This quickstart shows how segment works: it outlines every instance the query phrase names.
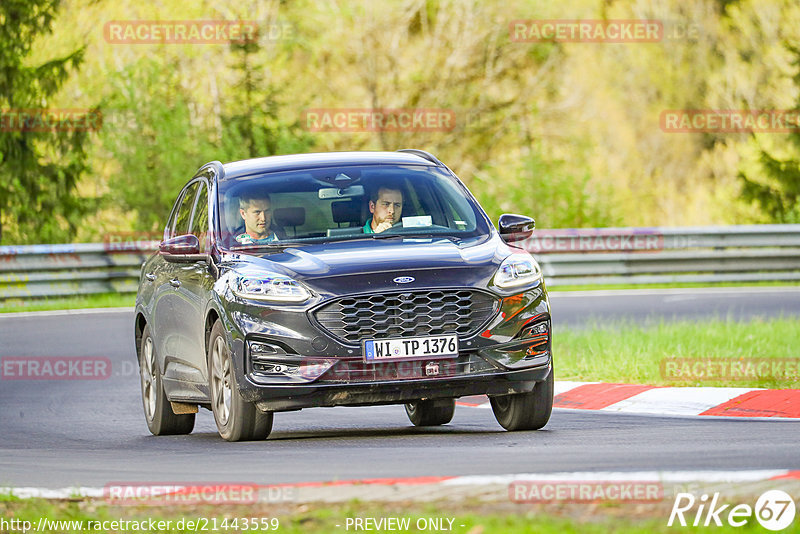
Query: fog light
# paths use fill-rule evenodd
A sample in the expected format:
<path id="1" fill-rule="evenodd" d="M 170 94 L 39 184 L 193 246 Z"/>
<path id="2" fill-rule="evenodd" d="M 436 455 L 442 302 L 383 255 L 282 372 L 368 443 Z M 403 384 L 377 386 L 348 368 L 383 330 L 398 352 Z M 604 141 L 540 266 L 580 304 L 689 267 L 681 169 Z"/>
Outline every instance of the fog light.
<path id="1" fill-rule="evenodd" d="M 527 329 L 528 333 L 533 336 L 537 335 L 546 334 L 548 333 L 548 326 L 546 322 L 542 322 L 531 326 Z"/>
<path id="2" fill-rule="evenodd" d="M 300 367 L 296 365 L 289 365 L 285 363 L 258 361 L 253 364 L 254 371 L 261 373 L 267 374 L 288 376 L 297 375 L 300 371 Z"/>
<path id="3" fill-rule="evenodd" d="M 253 358 L 252 365 L 252 372 L 253 376 L 263 376 L 288 378 L 297 381 L 311 381 L 315 380 L 329 369 L 337 361 L 333 359 L 316 359 L 299 361 L 296 356 L 291 356 L 286 360 L 271 360 L 265 355 L 259 359 Z"/>
<path id="4" fill-rule="evenodd" d="M 249 341 L 249 352 L 253 362 L 280 355 L 285 355 L 286 353 L 281 347 L 264 342 L 254 341 Z"/>

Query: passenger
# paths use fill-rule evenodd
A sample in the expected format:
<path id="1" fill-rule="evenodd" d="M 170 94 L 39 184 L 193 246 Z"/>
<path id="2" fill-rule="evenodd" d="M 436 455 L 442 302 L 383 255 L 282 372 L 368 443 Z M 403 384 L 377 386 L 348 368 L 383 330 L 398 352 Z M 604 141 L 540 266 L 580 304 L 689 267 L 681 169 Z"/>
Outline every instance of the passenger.
<path id="1" fill-rule="evenodd" d="M 245 232 L 235 237 L 236 241 L 241 244 L 265 244 L 279 241 L 281 231 L 273 225 L 271 202 L 269 195 L 265 193 L 256 192 L 241 194 L 239 201 L 239 212 L 245 224 Z"/>
<path id="2" fill-rule="evenodd" d="M 402 190 L 388 187 L 380 187 L 371 194 L 369 205 L 369 209 L 372 217 L 366 221 L 362 231 L 366 234 L 380 233 L 399 223 L 402 215 L 403 201 Z"/>

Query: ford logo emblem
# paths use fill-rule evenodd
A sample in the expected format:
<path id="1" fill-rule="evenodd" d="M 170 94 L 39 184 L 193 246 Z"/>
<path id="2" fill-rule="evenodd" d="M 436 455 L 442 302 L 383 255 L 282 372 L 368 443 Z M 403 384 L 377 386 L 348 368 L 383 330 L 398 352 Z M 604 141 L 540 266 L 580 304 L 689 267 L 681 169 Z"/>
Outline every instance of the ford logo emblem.
<path id="1" fill-rule="evenodd" d="M 403 277 L 398 277 L 393 279 L 393 282 L 401 284 L 406 284 L 415 281 L 415 278 L 408 276 L 401 276 Z"/>

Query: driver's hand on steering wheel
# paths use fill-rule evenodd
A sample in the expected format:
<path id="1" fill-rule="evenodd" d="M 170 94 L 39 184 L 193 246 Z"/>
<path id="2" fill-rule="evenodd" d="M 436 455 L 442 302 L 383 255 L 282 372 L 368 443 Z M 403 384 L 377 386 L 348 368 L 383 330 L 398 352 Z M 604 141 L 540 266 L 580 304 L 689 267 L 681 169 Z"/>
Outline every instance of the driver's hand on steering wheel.
<path id="1" fill-rule="evenodd" d="M 391 221 L 385 221 L 381 223 L 375 228 L 375 233 L 380 233 L 391 228 L 393 225 Z"/>

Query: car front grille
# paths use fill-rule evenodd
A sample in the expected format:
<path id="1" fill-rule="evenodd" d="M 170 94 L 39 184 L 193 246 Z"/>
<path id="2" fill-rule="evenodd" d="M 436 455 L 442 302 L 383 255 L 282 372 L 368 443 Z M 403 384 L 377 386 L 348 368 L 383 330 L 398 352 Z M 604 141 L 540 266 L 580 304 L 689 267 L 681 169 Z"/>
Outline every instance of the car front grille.
<path id="1" fill-rule="evenodd" d="M 454 334 L 462 338 L 473 336 L 498 311 L 499 301 L 490 294 L 480 291 L 464 289 L 459 290 L 410 291 L 339 298 L 317 309 L 313 316 L 323 328 L 342 343 L 352 345 L 366 339 Z"/>

